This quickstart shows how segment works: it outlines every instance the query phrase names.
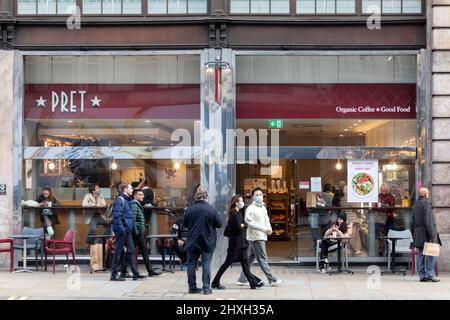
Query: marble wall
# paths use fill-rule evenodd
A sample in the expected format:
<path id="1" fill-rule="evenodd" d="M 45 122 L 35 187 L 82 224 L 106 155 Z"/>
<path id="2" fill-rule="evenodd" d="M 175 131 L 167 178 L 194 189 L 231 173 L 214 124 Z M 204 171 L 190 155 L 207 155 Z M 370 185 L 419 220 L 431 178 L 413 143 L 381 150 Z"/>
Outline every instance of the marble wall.
<path id="1" fill-rule="evenodd" d="M 443 244 L 441 256 L 438 260 L 440 270 L 445 271 L 450 271 L 450 54 L 447 49 L 450 49 L 450 0 L 433 0 L 429 8 L 431 11 L 431 51 L 432 56 L 431 81 L 431 93 L 432 97 L 431 105 L 432 123 L 431 127 L 432 149 L 431 159 L 432 163 L 432 202 L 438 230 L 440 233 Z"/>
<path id="2" fill-rule="evenodd" d="M 14 51 L 10 50 L 0 50 L 0 115 L 1 120 L 0 131 L 0 184 L 6 184 L 6 195 L 0 195 L 0 238 L 6 237 L 12 233 L 13 229 L 13 177 L 12 173 L 13 159 L 13 95 L 13 79 Z M 0 268 L 9 266 L 9 255 L 5 253 L 0 253 Z"/>

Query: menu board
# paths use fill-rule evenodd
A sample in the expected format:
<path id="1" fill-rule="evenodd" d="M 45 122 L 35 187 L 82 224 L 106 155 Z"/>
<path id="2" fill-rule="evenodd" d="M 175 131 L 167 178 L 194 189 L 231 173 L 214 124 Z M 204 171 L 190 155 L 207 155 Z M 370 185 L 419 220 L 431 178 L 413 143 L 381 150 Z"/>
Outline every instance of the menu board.
<path id="1" fill-rule="evenodd" d="M 347 175 L 348 195 L 348 203 L 374 203 L 378 202 L 378 183 L 379 185 L 378 176 L 378 160 L 347 160 Z"/>

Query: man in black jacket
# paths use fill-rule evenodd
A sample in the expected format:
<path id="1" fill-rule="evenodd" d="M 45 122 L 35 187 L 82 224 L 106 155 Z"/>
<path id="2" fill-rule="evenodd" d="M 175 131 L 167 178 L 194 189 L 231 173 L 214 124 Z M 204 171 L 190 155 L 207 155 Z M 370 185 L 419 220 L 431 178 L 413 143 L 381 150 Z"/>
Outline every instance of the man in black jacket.
<path id="1" fill-rule="evenodd" d="M 186 227 L 183 224 L 184 215 L 175 221 L 172 227 L 172 234 L 174 235 L 173 242 L 173 248 L 175 252 L 179 258 L 181 263 L 181 270 L 186 272 L 187 268 L 187 256 L 185 248 L 185 243 L 187 239 L 187 235 L 188 231 Z"/>
<path id="2" fill-rule="evenodd" d="M 418 250 L 418 256 L 417 260 L 419 276 L 421 282 L 438 282 L 439 280 L 435 278 L 434 268 L 435 269 L 435 256 L 423 256 L 424 242 L 440 243 L 439 236 L 437 232 L 435 221 L 430 202 L 428 201 L 429 195 L 429 190 L 425 188 L 421 188 L 419 191 L 419 198 L 413 208 L 413 231 L 414 245 Z"/>
<path id="3" fill-rule="evenodd" d="M 211 263 L 213 252 L 216 246 L 216 228 L 221 228 L 223 224 L 223 218 L 214 207 L 208 204 L 208 195 L 206 191 L 199 191 L 195 196 L 195 204 L 187 209 L 183 220 L 183 224 L 188 230 L 187 239 L 185 244 L 185 248 L 187 252 L 188 264 L 188 277 L 189 293 L 199 293 L 203 291 L 204 294 L 211 294 L 212 292 L 210 285 L 211 279 Z M 196 272 L 197 262 L 201 256 L 203 289 L 198 288 L 196 284 Z"/>

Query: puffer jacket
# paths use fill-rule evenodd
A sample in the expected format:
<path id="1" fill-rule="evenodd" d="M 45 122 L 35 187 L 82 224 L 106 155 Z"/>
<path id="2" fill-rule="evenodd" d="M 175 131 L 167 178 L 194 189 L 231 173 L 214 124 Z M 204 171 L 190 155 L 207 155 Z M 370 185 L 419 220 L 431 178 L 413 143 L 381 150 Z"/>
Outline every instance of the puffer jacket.
<path id="1" fill-rule="evenodd" d="M 135 199 L 134 199 L 130 201 L 130 206 L 133 214 L 134 220 L 134 229 L 133 229 L 135 234 L 144 235 L 145 235 L 145 219 L 142 205 Z"/>
<path id="2" fill-rule="evenodd" d="M 134 220 L 132 211 L 129 203 L 132 199 L 124 193 L 122 193 L 114 200 L 113 211 L 113 225 L 112 227 L 113 231 L 116 235 L 120 235 L 126 233 L 131 233 L 133 229 L 134 225 Z"/>

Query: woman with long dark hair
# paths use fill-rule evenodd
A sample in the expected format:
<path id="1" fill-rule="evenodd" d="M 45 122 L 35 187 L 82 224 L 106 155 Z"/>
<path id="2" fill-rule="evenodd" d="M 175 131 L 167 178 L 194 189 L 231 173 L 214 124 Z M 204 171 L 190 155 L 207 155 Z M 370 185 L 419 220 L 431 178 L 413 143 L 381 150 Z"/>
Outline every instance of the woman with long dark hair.
<path id="1" fill-rule="evenodd" d="M 348 237 L 348 228 L 346 222 L 347 218 L 345 213 L 340 213 L 337 220 L 324 234 L 324 238 L 321 242 L 320 247 L 321 248 L 319 266 L 319 272 L 326 273 L 329 266 L 328 253 L 337 250 L 338 246 L 336 241 L 330 238 L 334 232 L 338 238 L 344 237 Z"/>
<path id="2" fill-rule="evenodd" d="M 255 289 L 263 286 L 264 282 L 260 279 L 251 273 L 248 261 L 248 242 L 246 239 L 246 233 L 247 225 L 241 212 L 244 207 L 243 197 L 237 193 L 231 200 L 228 210 L 228 222 L 224 234 L 225 236 L 229 237 L 229 242 L 226 260 L 221 266 L 213 280 L 211 287 L 214 289 L 222 290 L 226 288 L 220 284 L 220 279 L 223 274 L 233 262 L 240 262 L 244 273 L 250 285 L 251 289 Z"/>

